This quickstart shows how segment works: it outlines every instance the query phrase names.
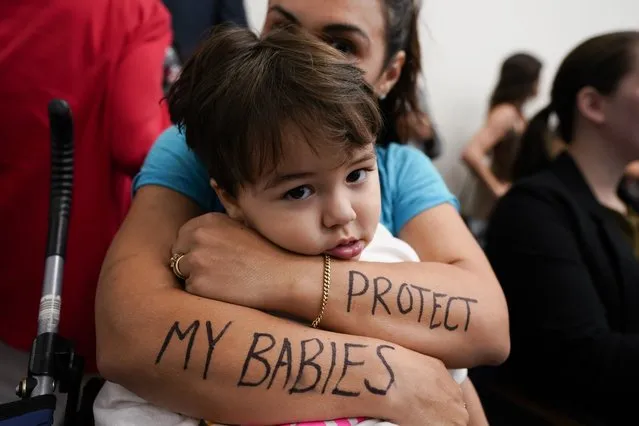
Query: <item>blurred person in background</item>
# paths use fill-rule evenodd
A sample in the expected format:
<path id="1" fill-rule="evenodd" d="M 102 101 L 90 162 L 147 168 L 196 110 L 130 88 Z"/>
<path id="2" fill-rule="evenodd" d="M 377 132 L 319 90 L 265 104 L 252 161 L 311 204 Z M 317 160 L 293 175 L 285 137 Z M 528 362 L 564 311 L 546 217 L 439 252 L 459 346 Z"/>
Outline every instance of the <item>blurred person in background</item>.
<path id="1" fill-rule="evenodd" d="M 50 187 L 50 138 L 47 106 L 51 99 L 60 98 L 68 102 L 73 112 L 75 171 L 59 333 L 74 342 L 79 353 L 86 358 L 86 372 L 95 372 L 94 298 L 100 267 L 107 249 L 130 204 L 131 177 L 136 174 L 154 140 L 169 124 L 167 108 L 161 105 L 164 57 L 171 40 L 170 17 L 160 0 L 134 0 L 123 2 L 112 0 L 29 0 L 0 3 L 0 140 L 3 152 L 0 163 L 0 223 L 3 239 L 0 256 L 0 403 L 15 399 L 15 387 L 27 371 L 30 347 L 35 336 L 44 270 Z"/>
<path id="2" fill-rule="evenodd" d="M 208 33 L 211 28 L 220 24 L 233 24 L 246 27 L 248 23 L 243 0 L 162 0 L 172 16 L 172 23 L 174 34 L 174 46 L 182 62 L 186 61 L 193 52 L 199 43 Z"/>
<path id="3" fill-rule="evenodd" d="M 539 171 L 518 181 L 498 203 L 491 218 L 486 237 L 486 252 L 507 298 L 511 322 L 512 353 L 499 372 L 499 379 L 509 393 L 576 418 L 583 424 L 628 424 L 628 419 L 636 417 L 636 393 L 625 388 L 639 380 L 639 207 L 619 184 L 639 158 L 639 31 L 627 31 L 599 35 L 580 44 L 562 61 L 553 83 L 550 104 L 532 119 L 522 140 L 541 151 L 548 143 L 549 116 L 555 115 L 558 123 L 556 132 L 567 148 L 553 160 L 531 165 L 529 169 Z M 544 159 L 543 154 L 531 158 Z"/>
<path id="4" fill-rule="evenodd" d="M 542 63 L 535 57 L 526 53 L 516 53 L 505 60 L 502 65 L 498 81 L 490 99 L 488 116 L 485 123 L 463 150 L 462 159 L 475 177 L 464 189 L 465 194 L 462 198 L 462 211 L 471 221 L 471 227 L 483 228 L 497 199 L 504 195 L 512 183 L 514 162 L 519 149 L 520 139 L 527 125 L 523 110 L 525 104 L 537 95 Z"/>

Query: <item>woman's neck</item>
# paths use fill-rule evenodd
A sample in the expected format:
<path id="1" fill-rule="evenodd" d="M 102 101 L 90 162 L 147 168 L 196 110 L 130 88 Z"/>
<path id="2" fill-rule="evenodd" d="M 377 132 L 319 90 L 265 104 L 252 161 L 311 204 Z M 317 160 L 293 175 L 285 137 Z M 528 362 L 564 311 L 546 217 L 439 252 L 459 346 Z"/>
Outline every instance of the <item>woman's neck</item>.
<path id="1" fill-rule="evenodd" d="M 611 149 L 613 142 L 604 140 L 597 135 L 576 135 L 575 139 L 567 148 L 595 196 L 601 204 L 611 209 L 626 213 L 626 207 L 617 194 L 618 187 L 624 173 L 625 168 L 628 162 Z"/>

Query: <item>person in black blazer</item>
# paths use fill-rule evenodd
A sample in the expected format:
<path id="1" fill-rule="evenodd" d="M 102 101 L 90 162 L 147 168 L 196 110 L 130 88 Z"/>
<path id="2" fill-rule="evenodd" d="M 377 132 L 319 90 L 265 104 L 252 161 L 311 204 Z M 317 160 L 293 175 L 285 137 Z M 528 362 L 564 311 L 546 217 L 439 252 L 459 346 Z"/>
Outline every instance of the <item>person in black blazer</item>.
<path id="1" fill-rule="evenodd" d="M 536 403 L 555 408 L 586 424 L 635 424 L 639 415 L 637 404 L 639 376 L 639 277 L 637 213 L 639 209 L 624 192 L 618 190 L 626 165 L 639 158 L 639 32 L 618 32 L 599 36 L 586 41 L 570 53 L 560 66 L 553 84 L 550 104 L 533 119 L 524 138 L 521 155 L 528 155 L 525 174 L 533 175 L 519 180 L 498 204 L 491 219 L 486 238 L 486 252 L 506 295 L 509 306 L 512 348 L 510 358 L 499 370 L 499 380 Z M 543 138 L 548 132 L 548 119 L 551 114 L 557 115 L 559 136 L 567 143 L 567 150 L 551 162 Z"/>

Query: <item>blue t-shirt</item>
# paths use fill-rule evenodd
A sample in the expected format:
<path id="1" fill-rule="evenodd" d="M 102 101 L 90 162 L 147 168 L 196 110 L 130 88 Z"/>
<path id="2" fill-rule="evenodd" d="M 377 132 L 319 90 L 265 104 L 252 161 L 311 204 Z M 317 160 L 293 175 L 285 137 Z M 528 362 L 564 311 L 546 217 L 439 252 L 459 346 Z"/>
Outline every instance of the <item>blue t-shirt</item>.
<path id="1" fill-rule="evenodd" d="M 444 203 L 449 203 L 459 210 L 458 201 L 447 188 L 442 178 L 428 157 L 414 147 L 396 144 L 391 144 L 387 147 L 376 147 L 382 198 L 382 216 L 380 222 L 396 236 L 407 222 L 422 212 Z M 223 212 L 223 207 L 209 183 L 209 177 L 206 168 L 186 144 L 184 135 L 174 126 L 165 131 L 157 140 L 149 153 L 141 170 L 134 180 L 133 192 L 146 185 L 156 185 L 166 187 L 182 194 L 191 199 L 207 212 Z"/>

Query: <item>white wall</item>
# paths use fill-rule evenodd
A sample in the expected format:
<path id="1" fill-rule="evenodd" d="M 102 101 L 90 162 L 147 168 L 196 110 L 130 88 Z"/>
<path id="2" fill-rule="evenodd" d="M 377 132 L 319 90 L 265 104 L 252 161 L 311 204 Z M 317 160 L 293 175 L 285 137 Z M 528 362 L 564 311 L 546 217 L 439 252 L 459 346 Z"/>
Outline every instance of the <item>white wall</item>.
<path id="1" fill-rule="evenodd" d="M 499 65 L 504 57 L 517 50 L 529 51 L 541 58 L 545 66 L 542 77 L 541 96 L 530 108 L 532 112 L 547 102 L 547 92 L 554 73 L 564 55 L 579 42 L 592 35 L 608 31 L 626 29 L 639 29 L 639 0 L 424 0 L 421 21 L 421 32 L 426 78 L 430 99 L 430 111 L 445 144 L 443 157 L 435 163 L 453 191 L 459 192 L 467 172 L 458 159 L 462 147 L 482 122 L 486 111 L 486 103 L 497 75 Z M 244 0 L 251 24 L 255 28 L 261 27 L 266 11 L 266 0 Z"/>

